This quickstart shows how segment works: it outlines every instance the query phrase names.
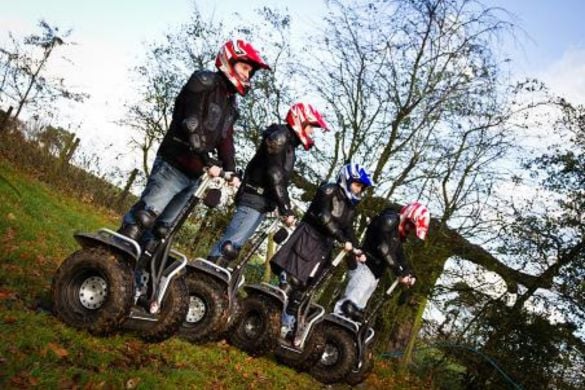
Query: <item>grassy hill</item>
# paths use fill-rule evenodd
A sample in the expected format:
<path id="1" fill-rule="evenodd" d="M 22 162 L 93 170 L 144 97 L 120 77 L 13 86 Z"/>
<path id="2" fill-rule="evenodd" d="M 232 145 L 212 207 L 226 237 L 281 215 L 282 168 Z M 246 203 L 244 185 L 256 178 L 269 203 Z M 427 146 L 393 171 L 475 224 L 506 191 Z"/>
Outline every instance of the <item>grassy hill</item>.
<path id="1" fill-rule="evenodd" d="M 75 230 L 90 231 L 102 226 L 116 227 L 120 217 L 118 213 L 91 203 L 91 199 L 77 199 L 71 196 L 72 189 L 56 189 L 19 170 L 6 160 L 0 159 L 0 388 L 82 388 L 86 389 L 111 388 L 180 388 L 245 389 L 249 388 L 312 389 L 322 386 L 309 376 L 279 365 L 271 358 L 252 358 L 223 342 L 197 346 L 176 337 L 160 344 L 146 344 L 130 333 L 123 333 L 107 338 L 99 338 L 63 325 L 50 312 L 49 290 L 52 276 L 63 259 L 78 248 L 72 236 Z M 389 362 L 380 360 L 376 362 L 375 372 L 361 388 L 421 389 L 430 387 L 416 378 L 396 375 Z M 332 388 L 346 388 L 341 384 Z"/>

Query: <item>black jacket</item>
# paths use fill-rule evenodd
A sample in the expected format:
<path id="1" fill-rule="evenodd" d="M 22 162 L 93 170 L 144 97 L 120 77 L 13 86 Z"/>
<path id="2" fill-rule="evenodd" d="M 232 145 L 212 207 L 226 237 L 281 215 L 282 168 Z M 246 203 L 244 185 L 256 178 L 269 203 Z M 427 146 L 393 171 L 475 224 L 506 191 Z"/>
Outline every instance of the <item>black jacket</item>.
<path id="1" fill-rule="evenodd" d="M 158 153 L 163 159 L 179 169 L 187 175 L 194 178 L 200 176 L 203 172 L 203 167 L 208 165 L 206 159 L 208 153 L 216 149 L 225 171 L 235 171 L 233 131 L 233 125 L 238 115 L 233 87 L 221 72 L 198 71 L 193 74 L 177 96 L 170 127 L 161 144 Z"/>
<path id="2" fill-rule="evenodd" d="M 308 223 L 325 235 L 329 236 L 340 242 L 350 241 L 354 246 L 358 245 L 353 229 L 353 222 L 355 215 L 355 207 L 352 203 L 346 196 L 343 190 L 336 184 L 329 183 L 321 186 L 318 190 L 303 219 L 303 221 Z"/>
<path id="3" fill-rule="evenodd" d="M 338 185 L 334 184 L 325 184 L 319 188 L 305 216 L 290 238 L 274 256 L 271 260 L 272 271 L 277 274 L 284 271 L 298 279 L 303 283 L 307 283 L 313 270 L 317 267 L 316 277 L 328 264 L 335 239 L 341 242 L 350 241 L 355 245 L 356 241 L 353 229 L 353 221 L 355 213 L 355 208 Z"/>
<path id="4" fill-rule="evenodd" d="M 366 252 L 367 259 L 365 264 L 368 266 L 376 278 L 380 278 L 383 274 L 386 268 L 390 267 L 393 272 L 396 276 L 402 276 L 413 273 L 403 251 L 402 242 L 399 235 L 398 227 L 400 220 L 399 214 L 387 208 L 372 220 L 367 229 L 362 249 Z"/>
<path id="5" fill-rule="evenodd" d="M 262 212 L 269 212 L 278 207 L 279 213 L 284 216 L 292 214 L 289 196 L 287 188 L 292 174 L 295 161 L 295 148 L 300 145 L 300 141 L 290 126 L 273 124 L 264 131 L 260 146 L 246 168 L 244 178 L 236 200 L 238 205 L 244 205 Z"/>

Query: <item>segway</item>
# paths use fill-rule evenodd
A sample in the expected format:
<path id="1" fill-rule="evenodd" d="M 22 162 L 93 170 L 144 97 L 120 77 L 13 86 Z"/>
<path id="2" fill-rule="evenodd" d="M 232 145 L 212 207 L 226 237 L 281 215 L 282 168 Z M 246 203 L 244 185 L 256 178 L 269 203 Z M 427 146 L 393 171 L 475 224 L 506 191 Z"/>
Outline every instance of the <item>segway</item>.
<path id="1" fill-rule="evenodd" d="M 309 373 L 318 380 L 324 383 L 332 383 L 344 380 L 351 385 L 360 384 L 369 374 L 373 367 L 373 342 L 375 331 L 370 325 L 386 300 L 381 299 L 371 310 L 367 310 L 368 315 L 362 318 L 356 316 L 352 318 L 334 313 L 330 313 L 326 315 L 320 328 L 325 339 L 325 348 L 320 358 L 312 366 Z M 399 283 L 398 277 L 387 290 L 384 296 L 390 296 Z"/>
<path id="2" fill-rule="evenodd" d="M 291 338 L 281 332 L 281 316 L 288 300 L 287 294 L 284 289 L 266 283 L 243 286 L 247 296 L 242 302 L 237 319 L 229 335 L 229 342 L 253 356 L 259 356 L 274 351 L 278 360 L 292 367 L 299 369 L 304 369 L 307 362 L 318 359 L 321 355 L 324 342 L 320 339 L 322 332 L 313 332 L 325 314 L 325 308 L 313 302 L 314 295 L 324 280 L 332 274 L 332 269 L 336 267 L 346 254 L 344 250 L 335 257 L 329 270 L 322 272 L 317 281 L 304 293 L 304 298 L 296 315 L 296 325 Z"/>
<path id="3" fill-rule="evenodd" d="M 188 290 L 183 275 L 188 260 L 184 255 L 170 248 L 175 234 L 202 198 L 208 206 L 215 206 L 219 202 L 221 190 L 208 190 L 213 179 L 206 174 L 203 180 L 168 230 L 146 244 L 144 248 L 136 241 L 112 230 L 103 228 L 94 233 L 77 232 L 74 236 L 82 248 L 71 255 L 60 265 L 52 281 L 53 311 L 60 320 L 73 327 L 86 330 L 95 335 L 108 335 L 123 327 L 137 330 L 141 338 L 151 342 L 164 340 L 177 332 L 188 310 Z"/>
<path id="4" fill-rule="evenodd" d="M 188 264 L 186 279 L 189 291 L 189 309 L 181 327 L 181 335 L 190 341 L 196 343 L 200 343 L 221 338 L 226 330 L 230 327 L 238 306 L 238 290 L 245 282 L 244 270 L 247 263 L 265 240 L 274 232 L 274 241 L 278 244 L 283 242 L 289 235 L 284 227 L 280 228 L 280 221 L 276 218 L 268 228 L 255 239 L 245 254 L 241 256 L 234 264 L 223 266 L 202 258 L 198 258 Z M 222 250 L 222 256 L 231 261 L 235 260 L 237 253 L 228 241 Z"/>

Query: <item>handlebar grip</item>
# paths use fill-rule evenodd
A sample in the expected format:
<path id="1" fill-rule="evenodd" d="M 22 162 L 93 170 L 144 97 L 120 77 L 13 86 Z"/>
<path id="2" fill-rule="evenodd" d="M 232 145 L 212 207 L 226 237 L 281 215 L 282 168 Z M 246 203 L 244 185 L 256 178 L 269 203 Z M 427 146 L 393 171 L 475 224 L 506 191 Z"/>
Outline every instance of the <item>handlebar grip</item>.
<path id="1" fill-rule="evenodd" d="M 345 250 L 341 250 L 333 260 L 332 262 L 332 266 L 336 267 L 342 261 L 346 254 Z"/>

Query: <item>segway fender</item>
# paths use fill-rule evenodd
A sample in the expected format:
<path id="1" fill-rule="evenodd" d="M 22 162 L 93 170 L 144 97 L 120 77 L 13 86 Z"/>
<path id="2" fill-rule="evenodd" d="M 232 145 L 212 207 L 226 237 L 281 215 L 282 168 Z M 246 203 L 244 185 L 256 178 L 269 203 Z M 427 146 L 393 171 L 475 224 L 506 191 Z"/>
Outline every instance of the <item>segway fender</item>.
<path id="1" fill-rule="evenodd" d="M 263 283 L 261 284 L 247 285 L 242 288 L 249 296 L 254 294 L 269 297 L 275 301 L 277 305 L 281 306 L 285 304 L 286 300 L 287 300 L 285 292 L 281 289 L 275 286 L 273 286 L 267 283 Z"/>
<path id="2" fill-rule="evenodd" d="M 135 263 L 141 255 L 141 250 L 139 244 L 135 241 L 116 232 L 104 228 L 97 231 L 97 233 L 79 232 L 74 233 L 74 237 L 79 244 L 84 248 L 90 248 L 100 246 L 113 250 L 127 258 L 131 258 Z"/>
<path id="3" fill-rule="evenodd" d="M 231 275 L 230 271 L 211 262 L 202 258 L 197 258 L 187 264 L 187 273 L 203 273 L 212 277 L 216 279 L 222 283 L 228 284 L 231 279 Z"/>
<path id="4" fill-rule="evenodd" d="M 358 333 L 360 326 L 360 324 L 345 317 L 334 313 L 329 313 L 324 317 L 323 321 L 334 324 L 348 330 L 353 333 Z"/>

